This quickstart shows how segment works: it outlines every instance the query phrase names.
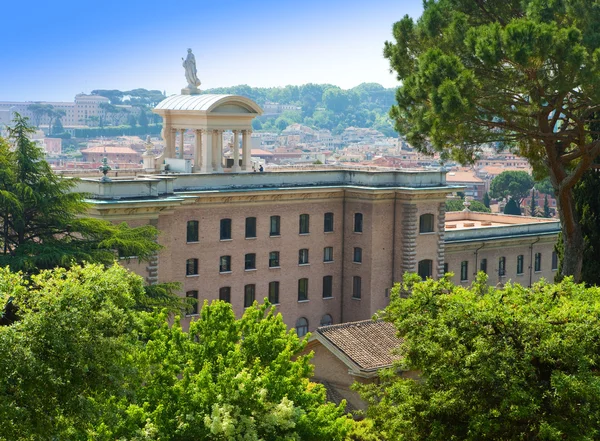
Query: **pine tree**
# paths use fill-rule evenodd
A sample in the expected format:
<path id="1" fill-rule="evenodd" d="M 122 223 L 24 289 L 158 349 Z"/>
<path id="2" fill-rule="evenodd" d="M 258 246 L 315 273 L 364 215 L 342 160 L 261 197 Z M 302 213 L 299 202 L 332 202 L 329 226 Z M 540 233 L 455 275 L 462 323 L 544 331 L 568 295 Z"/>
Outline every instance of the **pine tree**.
<path id="1" fill-rule="evenodd" d="M 485 192 L 484 196 L 483 197 L 483 204 L 488 208 L 490 208 L 490 197 L 488 192 Z"/>
<path id="2" fill-rule="evenodd" d="M 521 215 L 521 211 L 519 206 L 515 200 L 511 198 L 507 203 L 504 210 L 504 214 L 515 215 Z"/>
<path id="3" fill-rule="evenodd" d="M 543 206 L 544 213 L 544 217 L 549 218 L 551 217 L 551 213 L 549 205 L 548 197 L 547 193 L 545 196 L 544 203 L 544 208 Z"/>
<path id="4" fill-rule="evenodd" d="M 535 191 L 535 187 L 531 192 L 531 197 L 530 212 L 530 216 L 535 217 L 536 215 L 536 210 L 537 204 L 536 206 Z"/>

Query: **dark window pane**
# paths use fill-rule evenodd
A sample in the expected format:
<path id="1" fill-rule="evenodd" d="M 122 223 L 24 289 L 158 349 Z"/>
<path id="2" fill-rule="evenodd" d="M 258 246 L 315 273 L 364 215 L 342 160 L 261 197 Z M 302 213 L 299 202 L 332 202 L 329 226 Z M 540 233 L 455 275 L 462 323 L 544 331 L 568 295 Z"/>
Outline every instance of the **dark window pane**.
<path id="1" fill-rule="evenodd" d="M 221 256 L 220 259 L 220 266 L 219 268 L 220 272 L 230 272 L 231 270 L 231 256 Z"/>
<path id="2" fill-rule="evenodd" d="M 325 298 L 329 298 L 333 297 L 333 277 L 330 275 L 323 277 L 323 292 L 322 297 Z"/>
<path id="3" fill-rule="evenodd" d="M 482 271 L 487 274 L 487 259 L 483 258 L 485 259 L 481 259 L 480 266 L 480 271 Z"/>
<path id="4" fill-rule="evenodd" d="M 279 236 L 280 234 L 280 216 L 271 216 L 270 219 L 270 236 Z"/>
<path id="5" fill-rule="evenodd" d="M 324 262 L 332 262 L 333 260 L 333 247 L 325 247 L 324 250 Z"/>
<path id="6" fill-rule="evenodd" d="M 307 214 L 301 214 L 299 218 L 299 233 L 302 234 L 308 234 L 309 232 L 309 215 Z"/>
<path id="7" fill-rule="evenodd" d="M 333 320 L 331 316 L 332 315 L 326 314 L 322 317 L 320 324 L 322 326 L 328 326 L 333 324 Z"/>
<path id="8" fill-rule="evenodd" d="M 517 258 L 517 274 L 523 274 L 524 261 L 524 257 L 523 255 L 519 255 Z"/>
<path id="9" fill-rule="evenodd" d="M 362 282 L 361 277 L 357 276 L 353 276 L 353 298 L 358 299 L 362 298 Z"/>
<path id="10" fill-rule="evenodd" d="M 334 217 L 333 213 L 328 212 L 330 213 L 325 213 L 324 218 L 324 232 L 333 232 L 334 224 Z"/>
<path id="11" fill-rule="evenodd" d="M 357 263 L 361 263 L 362 261 L 362 248 L 356 247 L 354 249 L 353 257 L 353 261 Z"/>
<path id="12" fill-rule="evenodd" d="M 420 216 L 419 231 L 420 233 L 424 233 L 433 232 L 434 230 L 434 215 L 432 214 L 424 214 Z"/>
<path id="13" fill-rule="evenodd" d="M 231 288 L 229 287 L 221 287 L 219 291 L 219 300 L 221 300 L 226 302 L 231 303 Z"/>
<path id="14" fill-rule="evenodd" d="M 270 303 L 273 304 L 279 304 L 279 283 L 280 282 L 276 281 L 274 282 L 270 282 L 269 285 L 269 289 L 268 298 Z"/>
<path id="15" fill-rule="evenodd" d="M 247 219 L 246 217 L 245 232 L 245 237 L 248 238 L 256 238 L 256 218 L 254 217 L 248 217 Z"/>
<path id="16" fill-rule="evenodd" d="M 308 326 L 308 321 L 306 318 L 302 317 L 297 320 L 296 325 L 296 330 L 298 337 L 302 337 L 306 335 L 308 332 L 309 324 Z"/>
<path id="17" fill-rule="evenodd" d="M 468 281 L 468 261 L 462 261 L 461 264 L 461 281 Z"/>
<path id="18" fill-rule="evenodd" d="M 186 275 L 197 275 L 198 273 L 198 259 L 188 259 L 186 262 Z"/>
<path id="19" fill-rule="evenodd" d="M 363 217 L 362 213 L 355 213 L 354 218 L 354 232 L 362 232 L 363 230 Z"/>
<path id="20" fill-rule="evenodd" d="M 255 262 L 256 264 L 256 255 L 253 253 L 249 254 L 245 254 L 245 270 L 255 269 L 256 267 Z"/>
<path id="21" fill-rule="evenodd" d="M 274 267 L 278 267 L 280 266 L 279 257 L 279 252 L 275 251 L 269 253 L 269 267 L 273 268 Z"/>
<path id="22" fill-rule="evenodd" d="M 302 249 L 300 250 L 299 251 L 299 263 L 300 265 L 309 263 L 309 250 L 307 249 Z"/>
<path id="23" fill-rule="evenodd" d="M 423 260 L 419 261 L 418 266 L 418 275 L 423 279 L 425 279 L 432 276 L 432 260 L 426 259 L 427 260 Z"/>
<path id="24" fill-rule="evenodd" d="M 198 221 L 192 220 L 194 221 L 188 221 L 187 224 L 187 242 L 198 242 L 199 240 L 199 225 Z"/>
<path id="25" fill-rule="evenodd" d="M 302 278 L 304 279 L 299 279 L 298 284 L 298 301 L 308 300 L 308 279 L 306 278 Z"/>
<path id="26" fill-rule="evenodd" d="M 231 219 L 221 219 L 220 224 L 220 239 L 222 240 L 226 240 L 231 239 Z"/>
<path id="27" fill-rule="evenodd" d="M 197 290 L 193 290 L 191 291 L 187 291 L 186 294 L 186 298 L 188 301 L 190 306 L 189 307 L 189 313 L 187 314 L 191 315 L 198 314 L 199 307 L 198 302 L 198 292 Z"/>
<path id="28" fill-rule="evenodd" d="M 244 294 L 244 307 L 251 307 L 255 299 L 255 287 L 254 283 L 249 285 L 245 285 Z"/>

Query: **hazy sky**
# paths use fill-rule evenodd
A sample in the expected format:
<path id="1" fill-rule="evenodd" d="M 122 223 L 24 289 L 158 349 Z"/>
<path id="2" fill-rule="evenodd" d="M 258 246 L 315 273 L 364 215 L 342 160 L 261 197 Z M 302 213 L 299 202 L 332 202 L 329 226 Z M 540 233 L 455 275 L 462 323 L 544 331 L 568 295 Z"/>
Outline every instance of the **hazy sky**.
<path id="1" fill-rule="evenodd" d="M 248 1 L 226 0 L 204 1 L 107 0 L 95 1 L 36 0 L 24 1 L 10 0 L 2 3 L 0 26 L 0 101 L 19 100 L 72 101 L 75 94 L 96 89 L 132 89 L 137 87 L 164 90 L 169 94 L 178 93 L 186 84 L 181 60 L 189 46 L 195 53 L 201 89 L 242 84 L 260 87 L 284 86 L 289 84 L 330 83 L 346 89 L 364 82 L 377 82 L 391 88 L 397 83 L 382 55 L 384 40 L 390 40 L 392 24 L 406 14 L 417 18 L 422 10 L 422 0 L 315 0 L 291 1 L 252 0 Z"/>

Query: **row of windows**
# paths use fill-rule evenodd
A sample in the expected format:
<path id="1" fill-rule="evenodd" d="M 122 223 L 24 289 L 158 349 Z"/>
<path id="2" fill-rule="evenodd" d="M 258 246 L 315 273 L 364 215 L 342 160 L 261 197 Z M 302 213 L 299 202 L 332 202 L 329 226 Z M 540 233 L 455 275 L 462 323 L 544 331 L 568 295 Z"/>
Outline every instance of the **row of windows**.
<path id="1" fill-rule="evenodd" d="M 195 220 L 187 221 L 187 242 L 199 242 L 199 221 Z M 220 220 L 220 240 L 232 240 L 232 220 L 228 218 Z M 245 220 L 245 238 L 250 239 L 257 237 L 257 222 L 256 217 L 247 217 Z M 281 217 L 276 215 L 270 217 L 269 228 L 269 236 L 281 236 L 281 231 L 280 227 L 281 223 Z M 310 214 L 301 214 L 299 217 L 299 234 L 309 234 L 310 230 Z M 324 214 L 324 232 L 334 232 L 334 214 L 330 212 Z M 354 232 L 359 233 L 363 232 L 363 217 L 362 213 L 354 213 Z"/>
<path id="2" fill-rule="evenodd" d="M 194 276 L 199 274 L 198 258 L 191 258 L 186 260 L 186 276 Z M 219 272 L 226 273 L 232 271 L 232 259 L 230 255 L 220 256 L 219 265 Z M 249 253 L 244 255 L 244 270 L 256 270 L 256 253 Z M 280 268 L 280 251 L 273 251 L 269 253 L 269 268 Z M 298 265 L 309 265 L 309 249 L 300 249 L 298 256 Z M 323 262 L 333 262 L 334 258 L 333 247 L 325 247 L 323 250 Z M 354 247 L 353 263 L 362 263 L 362 248 Z"/>

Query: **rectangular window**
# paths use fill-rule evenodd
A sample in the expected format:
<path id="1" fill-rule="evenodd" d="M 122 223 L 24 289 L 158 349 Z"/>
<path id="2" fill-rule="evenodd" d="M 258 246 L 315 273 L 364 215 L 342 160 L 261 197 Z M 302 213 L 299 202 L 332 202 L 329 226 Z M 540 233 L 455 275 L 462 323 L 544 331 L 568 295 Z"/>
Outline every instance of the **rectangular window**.
<path id="1" fill-rule="evenodd" d="M 198 275 L 198 259 L 187 259 L 186 264 L 186 276 L 197 275 Z"/>
<path id="2" fill-rule="evenodd" d="M 506 264 L 505 266 L 506 261 L 505 257 L 500 257 L 499 259 L 499 263 L 498 270 L 499 276 L 505 276 L 506 272 Z"/>
<path id="3" fill-rule="evenodd" d="M 270 217 L 270 236 L 280 236 L 280 216 L 275 215 Z"/>
<path id="4" fill-rule="evenodd" d="M 219 289 L 219 300 L 231 303 L 231 288 L 229 287 L 223 287 Z"/>
<path id="5" fill-rule="evenodd" d="M 434 231 L 434 215 L 432 214 L 424 214 L 420 216 L 419 225 L 419 233 L 429 233 Z"/>
<path id="6" fill-rule="evenodd" d="M 550 268 L 554 271 L 558 269 L 558 256 L 556 252 L 554 250 L 552 253 L 552 268 Z"/>
<path id="7" fill-rule="evenodd" d="M 309 232 L 309 227 L 310 219 L 308 214 L 301 214 L 299 218 L 299 234 L 308 234 Z"/>
<path id="8" fill-rule="evenodd" d="M 268 299 L 271 304 L 279 304 L 279 281 L 269 282 L 269 286 Z"/>
<path id="9" fill-rule="evenodd" d="M 269 267 L 271 268 L 275 268 L 280 267 L 279 255 L 279 251 L 273 251 L 269 253 Z"/>
<path id="10" fill-rule="evenodd" d="M 252 270 L 256 269 L 256 254 L 252 253 L 250 253 L 245 255 L 245 270 Z"/>
<path id="11" fill-rule="evenodd" d="M 334 228 L 334 214 L 330 212 L 324 214 L 324 232 L 333 232 Z"/>
<path id="12" fill-rule="evenodd" d="M 231 219 L 221 219 L 220 224 L 220 240 L 229 240 L 232 238 L 231 231 L 232 222 Z"/>
<path id="13" fill-rule="evenodd" d="M 487 274 L 487 260 L 486 258 L 482 258 L 480 262 L 480 271 L 481 271 Z"/>
<path id="14" fill-rule="evenodd" d="M 333 277 L 330 275 L 323 277 L 323 288 L 322 297 L 325 298 L 329 298 L 333 297 Z"/>
<path id="15" fill-rule="evenodd" d="M 324 250 L 324 256 L 323 261 L 326 262 L 332 262 L 333 260 L 333 247 L 325 247 Z"/>
<path id="16" fill-rule="evenodd" d="M 521 275 L 523 274 L 524 262 L 524 256 L 522 255 L 518 255 L 517 260 L 517 275 Z"/>
<path id="17" fill-rule="evenodd" d="M 468 261 L 462 261 L 461 264 L 461 282 L 468 281 Z"/>
<path id="18" fill-rule="evenodd" d="M 219 269 L 220 273 L 231 272 L 231 256 L 221 256 L 220 259 Z"/>
<path id="19" fill-rule="evenodd" d="M 362 248 L 358 247 L 355 247 L 354 249 L 353 258 L 353 262 L 357 263 L 361 263 L 362 261 Z"/>
<path id="20" fill-rule="evenodd" d="M 251 238 L 256 238 L 256 217 L 247 217 L 245 223 L 245 237 L 246 239 Z"/>
<path id="21" fill-rule="evenodd" d="M 444 267 L 443 270 L 444 274 L 448 273 L 449 267 L 448 263 L 444 263 Z"/>
<path id="22" fill-rule="evenodd" d="M 186 240 L 188 243 L 197 242 L 199 241 L 199 222 L 195 220 L 192 220 L 187 222 L 187 236 Z"/>
<path id="23" fill-rule="evenodd" d="M 197 315 L 198 313 L 199 308 L 198 301 L 198 292 L 197 290 L 193 290 L 191 291 L 187 291 L 186 294 L 186 299 L 188 300 L 189 310 L 188 314 L 186 315 Z"/>
<path id="24" fill-rule="evenodd" d="M 300 249 L 299 252 L 299 262 L 298 260 L 299 265 L 309 264 L 309 250 L 307 249 Z"/>
<path id="25" fill-rule="evenodd" d="M 361 277 L 357 276 L 353 276 L 353 292 L 352 297 L 355 299 L 360 299 L 362 296 L 362 282 Z"/>
<path id="26" fill-rule="evenodd" d="M 298 301 L 303 301 L 308 300 L 308 280 L 307 278 L 303 278 L 298 280 Z"/>
<path id="27" fill-rule="evenodd" d="M 253 284 L 248 284 L 250 285 L 245 285 L 244 290 L 244 307 L 246 308 L 252 306 L 255 300 L 255 285 Z"/>
<path id="28" fill-rule="evenodd" d="M 542 257 L 541 253 L 537 253 L 535 254 L 534 267 L 534 271 L 537 272 L 541 271 L 541 263 Z"/>
<path id="29" fill-rule="evenodd" d="M 354 218 L 354 232 L 360 233 L 363 232 L 363 217 L 362 213 L 355 213 Z"/>

